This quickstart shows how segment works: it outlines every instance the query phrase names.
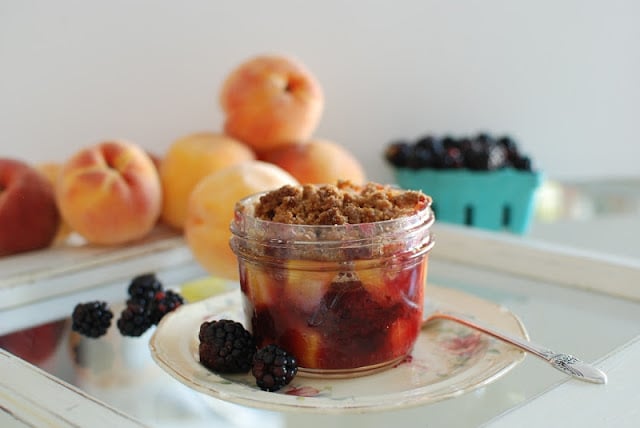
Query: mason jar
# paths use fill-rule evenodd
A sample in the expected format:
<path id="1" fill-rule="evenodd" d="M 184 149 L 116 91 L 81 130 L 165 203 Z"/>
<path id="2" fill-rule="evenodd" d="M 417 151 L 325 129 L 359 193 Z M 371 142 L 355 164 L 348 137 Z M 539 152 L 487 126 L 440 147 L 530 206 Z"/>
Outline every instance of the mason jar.
<path id="1" fill-rule="evenodd" d="M 245 198 L 236 204 L 231 230 L 232 234 L 230 245 L 237 258 L 246 325 L 252 332 L 259 347 L 275 343 L 294 355 L 299 365 L 299 375 L 316 376 L 349 377 L 371 373 L 399 363 L 410 354 L 421 329 L 429 253 L 434 244 L 431 229 L 434 219 L 428 195 L 413 214 L 395 219 L 368 223 L 336 225 L 305 225 L 279 223 L 254 217 L 254 207 L 264 193 Z"/>

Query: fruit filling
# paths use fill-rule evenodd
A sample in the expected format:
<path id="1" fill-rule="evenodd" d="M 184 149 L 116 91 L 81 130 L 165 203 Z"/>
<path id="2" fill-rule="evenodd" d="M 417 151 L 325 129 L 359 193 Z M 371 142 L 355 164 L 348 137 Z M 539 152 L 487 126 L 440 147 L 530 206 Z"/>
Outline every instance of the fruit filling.
<path id="1" fill-rule="evenodd" d="M 277 343 L 295 355 L 302 367 L 318 369 L 340 369 L 366 367 L 397 359 L 409 353 L 420 329 L 426 262 L 403 271 L 402 281 L 386 283 L 384 290 L 379 286 L 370 287 L 359 279 L 357 272 L 339 272 L 329 284 L 326 291 L 318 300 L 305 306 L 292 304 L 296 297 L 288 295 L 287 289 L 273 272 L 263 269 L 252 274 L 262 276 L 261 287 L 269 287 L 268 293 L 275 297 L 267 304 L 253 304 L 250 296 L 254 293 L 253 286 L 247 279 L 252 275 L 241 275 L 241 284 L 243 292 L 247 298 L 245 304 L 252 322 L 251 327 L 260 347 L 270 343 Z M 381 291 L 385 293 L 387 289 L 394 290 L 398 297 L 393 299 L 386 295 L 375 295 L 370 291 Z M 246 266 L 250 271 L 257 266 Z M 310 280 L 314 277 L 314 273 L 309 273 Z"/>

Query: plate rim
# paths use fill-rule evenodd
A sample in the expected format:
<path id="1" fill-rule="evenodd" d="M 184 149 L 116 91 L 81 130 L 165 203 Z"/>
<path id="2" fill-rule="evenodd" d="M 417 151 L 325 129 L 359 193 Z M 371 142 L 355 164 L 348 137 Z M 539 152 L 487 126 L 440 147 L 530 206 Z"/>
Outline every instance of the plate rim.
<path id="1" fill-rule="evenodd" d="M 216 303 L 219 307 L 211 316 L 224 313 L 225 309 L 237 309 L 241 302 L 241 293 L 239 289 L 219 294 L 200 301 L 185 305 L 166 315 L 157 326 L 149 341 L 149 347 L 152 357 L 156 364 L 175 379 L 192 389 L 212 397 L 236 404 L 273 411 L 289 411 L 331 414 L 358 413 L 373 411 L 387 411 L 429 404 L 459 396 L 490 384 L 506 374 L 523 361 L 526 356 L 525 351 L 512 347 L 508 363 L 502 365 L 488 376 L 470 385 L 431 396 L 422 391 L 426 386 L 417 387 L 412 390 L 393 393 L 393 395 L 403 394 L 402 400 L 390 400 L 380 401 L 380 395 L 362 397 L 360 401 L 344 400 L 332 400 L 325 397 L 306 397 L 262 391 L 258 389 L 252 390 L 250 395 L 213 387 L 213 383 L 206 385 L 184 374 L 163 356 L 167 353 L 161 351 L 158 343 L 168 324 L 185 311 L 195 311 L 199 308 Z M 515 331 L 509 331 L 528 341 L 528 333 L 522 320 L 514 313 L 504 306 L 461 290 L 429 284 L 429 296 L 438 295 L 463 296 L 468 299 L 482 302 L 485 307 L 492 307 L 503 315 L 508 316 L 514 324 Z M 210 371 L 207 375 L 221 380 L 220 384 L 244 384 L 240 382 L 234 382 L 233 378 L 245 375 L 220 375 Z M 195 359 L 186 363 L 190 365 L 196 363 L 200 369 L 207 370 Z M 350 381 L 350 379 L 330 379 L 333 383 Z M 371 374 L 366 377 L 378 376 L 381 374 Z M 491 339 L 505 346 L 510 346 L 493 339 Z"/>

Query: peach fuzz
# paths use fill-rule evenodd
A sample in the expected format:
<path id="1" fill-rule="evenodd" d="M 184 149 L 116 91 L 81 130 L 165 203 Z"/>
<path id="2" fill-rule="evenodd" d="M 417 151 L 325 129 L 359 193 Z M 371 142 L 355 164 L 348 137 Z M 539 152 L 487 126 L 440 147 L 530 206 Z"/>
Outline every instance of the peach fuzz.
<path id="1" fill-rule="evenodd" d="M 321 139 L 316 139 L 304 144 L 289 145 L 263 154 L 261 159 L 279 166 L 291 174 L 302 184 L 333 184 L 340 180 L 350 181 L 355 184 L 364 184 L 366 177 L 363 166 L 349 151 L 342 146 L 330 141 Z"/>
<path id="2" fill-rule="evenodd" d="M 56 204 L 53 187 L 49 181 L 31 165 L 16 159 L 0 158 L 0 257 L 45 248 L 50 245 L 56 233 L 60 220 Z"/>
<path id="3" fill-rule="evenodd" d="M 233 218 L 236 201 L 252 194 L 275 189 L 287 184 L 294 185 L 298 184 L 294 177 L 275 165 L 255 160 L 229 167 L 213 173 L 202 179 L 190 194 L 187 217 L 184 230 L 187 243 L 194 257 L 211 275 L 234 280 L 239 280 L 238 262 L 229 245 L 231 234 L 229 227 Z"/>
<path id="4" fill-rule="evenodd" d="M 253 151 L 246 145 L 232 138 L 222 134 L 207 132 L 189 134 L 172 143 L 162 160 L 159 169 L 163 192 L 163 201 L 161 217 L 163 222 L 179 230 L 183 229 L 187 213 L 188 200 L 191 192 L 198 182 L 206 176 L 214 172 L 230 166 L 256 159 Z"/>
<path id="5" fill-rule="evenodd" d="M 99 244 L 120 244 L 142 238 L 152 230 L 160 214 L 162 195 L 162 191 L 158 174 L 150 157 L 137 145 L 126 140 L 103 142 L 81 150 L 64 163 L 56 184 L 56 194 L 59 208 L 63 217 L 71 227 L 89 242 Z"/>
<path id="6" fill-rule="evenodd" d="M 316 78 L 304 65 L 289 57 L 273 55 L 255 57 L 243 63 L 230 73 L 223 84 L 220 96 L 220 103 L 225 116 L 224 129 L 226 134 L 238 139 L 251 146 L 258 153 L 270 150 L 281 145 L 304 142 L 313 134 L 320 120 L 324 106 L 324 97 L 322 89 Z"/>

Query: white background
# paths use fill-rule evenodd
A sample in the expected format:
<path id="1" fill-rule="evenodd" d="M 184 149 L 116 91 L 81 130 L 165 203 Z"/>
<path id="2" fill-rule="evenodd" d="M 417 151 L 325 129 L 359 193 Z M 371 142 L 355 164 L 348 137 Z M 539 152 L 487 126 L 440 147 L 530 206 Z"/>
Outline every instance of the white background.
<path id="1" fill-rule="evenodd" d="M 309 2 L 289 0 L 253 1 L 40 1 L 0 0 L 0 156 L 21 158 L 30 162 L 62 160 L 79 148 L 109 138 L 127 138 L 161 154 L 174 139 L 194 131 L 221 129 L 222 119 L 217 97 L 222 80 L 236 65 L 255 54 L 272 52 L 292 55 L 306 64 L 322 83 L 326 97 L 325 113 L 315 135 L 342 143 L 362 161 L 371 180 L 390 181 L 390 172 L 381 155 L 387 143 L 398 138 L 413 139 L 425 133 L 464 135 L 483 130 L 496 134 L 510 133 L 534 159 L 534 164 L 556 178 L 622 177 L 638 174 L 640 97 L 640 2 L 617 0 L 610 1 L 544 0 L 525 2 L 492 0 L 478 1 L 336 1 Z"/>

